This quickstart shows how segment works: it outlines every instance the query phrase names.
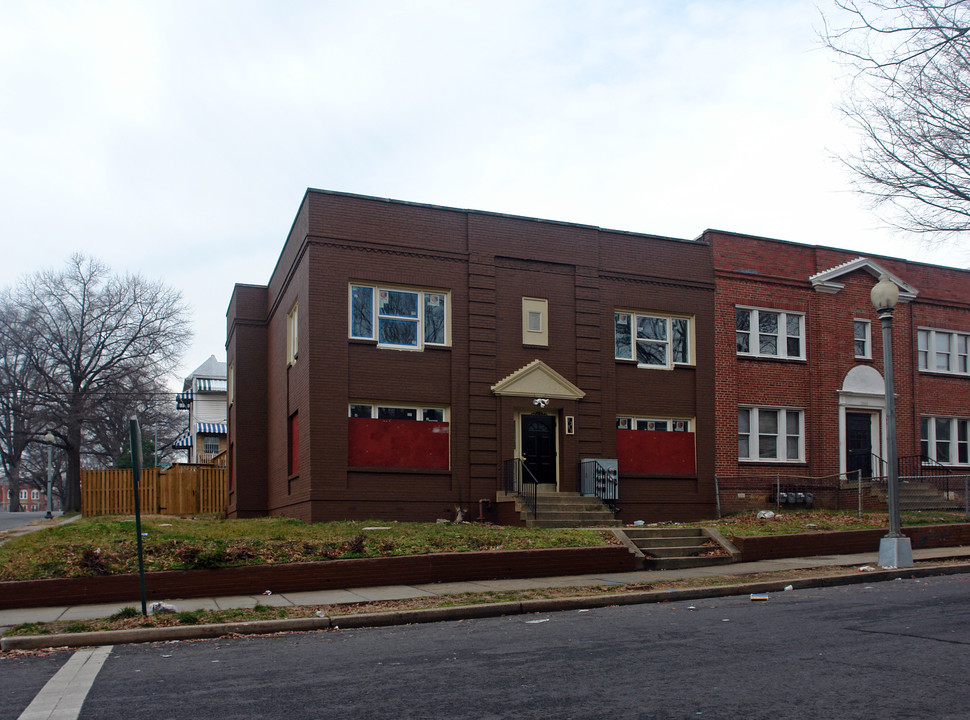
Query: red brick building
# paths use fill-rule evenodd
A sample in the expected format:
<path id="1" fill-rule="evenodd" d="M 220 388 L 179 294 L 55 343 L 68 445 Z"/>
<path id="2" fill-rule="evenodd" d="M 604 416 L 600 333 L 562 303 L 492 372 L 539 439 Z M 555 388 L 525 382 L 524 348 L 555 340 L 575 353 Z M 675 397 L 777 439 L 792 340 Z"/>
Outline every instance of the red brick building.
<path id="1" fill-rule="evenodd" d="M 543 492 L 575 493 L 580 490 L 580 463 L 590 458 L 616 461 L 621 520 L 710 517 L 714 511 L 714 278 L 707 240 L 684 241 L 578 225 L 308 190 L 267 286 L 236 285 L 228 310 L 229 516 L 283 514 L 311 521 L 352 518 L 423 520 L 454 516 L 456 508 L 492 520 L 504 517 L 497 507 L 506 467 L 518 460 Z"/>
<path id="2" fill-rule="evenodd" d="M 923 456 L 923 464 L 940 464 L 970 470 L 970 371 L 970 272 L 823 247 L 802 245 L 717 231 L 706 231 L 701 238 L 712 246 L 715 279 L 717 424 L 716 468 L 719 478 L 751 475 L 823 477 L 885 474 L 886 412 L 881 326 L 870 299 L 870 290 L 884 272 L 898 285 L 900 296 L 892 326 L 898 453 L 901 458 Z"/>

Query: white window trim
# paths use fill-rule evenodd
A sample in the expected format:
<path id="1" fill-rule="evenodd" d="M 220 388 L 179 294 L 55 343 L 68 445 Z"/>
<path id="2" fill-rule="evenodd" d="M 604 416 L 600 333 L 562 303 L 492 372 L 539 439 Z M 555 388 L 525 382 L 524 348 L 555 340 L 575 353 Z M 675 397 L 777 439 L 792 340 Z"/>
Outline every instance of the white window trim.
<path id="1" fill-rule="evenodd" d="M 749 410 L 748 457 L 737 456 L 740 463 L 798 464 L 805 464 L 805 412 L 804 408 L 740 405 L 737 410 Z M 777 457 L 771 458 L 760 458 L 760 451 L 759 412 L 766 410 L 779 412 L 779 423 L 776 446 L 776 452 L 787 454 L 787 413 L 796 411 L 799 415 L 798 458 Z M 742 434 L 739 427 L 738 435 Z"/>
<path id="2" fill-rule="evenodd" d="M 636 362 L 638 368 L 665 370 L 669 370 L 679 366 L 685 367 L 694 365 L 694 323 L 693 316 L 623 309 L 615 309 L 614 314 L 614 354 L 616 360 Z M 655 342 L 666 344 L 666 364 L 650 364 L 640 363 L 637 358 L 636 317 L 646 317 L 666 320 L 667 340 Z M 626 314 L 631 316 L 630 322 L 631 332 L 631 356 L 625 357 L 616 354 L 616 318 L 617 314 Z M 672 323 L 674 319 L 687 321 L 686 341 L 687 345 L 687 361 L 673 361 L 673 334 Z"/>
<path id="3" fill-rule="evenodd" d="M 287 365 L 294 365 L 298 358 L 299 338 L 298 328 L 299 324 L 299 304 L 297 300 L 291 307 L 286 316 L 286 349 Z"/>
<path id="4" fill-rule="evenodd" d="M 414 410 L 416 414 L 415 421 L 425 421 L 423 415 L 425 410 L 435 410 L 443 412 L 443 420 L 431 422 L 450 422 L 450 413 L 448 407 L 439 405 L 415 405 L 383 402 L 381 403 L 366 401 L 350 402 L 348 405 L 348 417 L 350 417 L 351 406 L 361 406 L 370 407 L 371 413 L 370 419 L 378 419 L 378 408 L 386 408 L 410 410 Z"/>
<path id="5" fill-rule="evenodd" d="M 693 419 L 683 418 L 657 417 L 645 417 L 626 415 L 617 415 L 617 429 L 621 429 L 640 430 L 637 426 L 639 423 L 662 422 L 667 423 L 668 427 L 664 430 L 652 430 L 656 432 L 693 432 L 692 428 L 694 423 Z M 627 421 L 627 427 L 621 427 L 621 421 Z M 683 424 L 683 428 L 676 428 L 675 424 Z"/>
<path id="6" fill-rule="evenodd" d="M 921 445 L 926 440 L 928 444 L 928 452 L 926 456 L 931 460 L 946 466 L 965 467 L 970 467 L 970 462 L 964 463 L 959 462 L 959 423 L 968 423 L 968 433 L 970 433 L 970 418 L 927 415 L 921 415 L 920 420 L 927 420 L 928 437 L 923 438 L 921 421 Z M 949 451 L 949 460 L 945 462 L 938 460 L 937 455 L 936 424 L 939 420 L 948 421 L 950 426 Z M 968 447 L 968 459 L 970 459 L 970 447 Z"/>
<path id="7" fill-rule="evenodd" d="M 430 288 L 381 284 L 366 282 L 350 282 L 348 288 L 348 335 L 351 339 L 376 341 L 379 348 L 413 351 L 421 351 L 426 347 L 448 347 L 451 343 L 451 293 L 445 290 Z M 416 342 L 415 346 L 379 342 L 379 329 L 380 315 L 379 308 L 379 295 L 381 291 L 413 293 L 418 295 Z M 443 295 L 445 299 L 444 324 L 444 342 L 434 343 L 425 341 L 425 317 L 424 312 L 426 295 Z M 366 288 L 371 290 L 371 335 L 355 335 L 353 331 L 353 288 Z"/>
<path id="8" fill-rule="evenodd" d="M 872 359 L 872 341 L 871 320 L 860 318 L 853 319 L 853 343 L 854 357 L 857 359 Z M 865 325 L 865 338 L 862 339 L 865 345 L 865 350 L 864 354 L 859 354 L 855 353 L 855 342 L 860 339 L 855 337 L 855 327 L 857 323 Z"/>
<path id="9" fill-rule="evenodd" d="M 802 312 L 782 310 L 774 308 L 765 308 L 749 306 L 735 305 L 735 336 L 742 331 L 737 331 L 737 311 L 745 311 L 750 313 L 748 352 L 737 351 L 737 343 L 735 342 L 736 354 L 741 357 L 753 357 L 757 358 L 806 361 L 806 315 Z M 761 353 L 757 317 L 763 312 L 779 315 L 777 354 Z M 789 355 L 787 344 L 787 322 L 788 316 L 796 316 L 800 318 L 799 327 L 799 355 Z"/>
<path id="10" fill-rule="evenodd" d="M 970 350 L 970 333 L 919 326 L 917 330 L 917 348 L 918 368 L 920 372 L 965 376 L 970 376 L 970 357 L 960 351 L 960 338 L 966 338 L 967 349 Z M 949 353 L 950 363 L 950 370 L 941 370 L 936 368 L 937 353 L 936 344 L 937 335 L 944 335 L 949 336 L 950 349 Z M 927 340 L 926 351 L 919 348 L 919 339 L 924 333 Z M 960 369 L 960 357 L 967 357 L 968 370 L 964 371 Z M 922 352 L 926 352 L 926 362 L 924 367 L 922 356 Z"/>

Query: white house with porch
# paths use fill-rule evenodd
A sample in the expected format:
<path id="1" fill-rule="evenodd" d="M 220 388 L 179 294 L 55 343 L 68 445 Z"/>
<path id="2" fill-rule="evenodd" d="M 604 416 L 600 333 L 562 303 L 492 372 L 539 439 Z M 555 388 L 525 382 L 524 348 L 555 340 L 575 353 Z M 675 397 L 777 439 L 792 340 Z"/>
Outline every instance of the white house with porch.
<path id="1" fill-rule="evenodd" d="M 186 429 L 173 444 L 173 448 L 186 450 L 188 463 L 209 463 L 227 447 L 227 363 L 218 361 L 214 354 L 185 379 L 182 391 L 175 396 L 178 409 L 188 411 L 188 423 Z"/>

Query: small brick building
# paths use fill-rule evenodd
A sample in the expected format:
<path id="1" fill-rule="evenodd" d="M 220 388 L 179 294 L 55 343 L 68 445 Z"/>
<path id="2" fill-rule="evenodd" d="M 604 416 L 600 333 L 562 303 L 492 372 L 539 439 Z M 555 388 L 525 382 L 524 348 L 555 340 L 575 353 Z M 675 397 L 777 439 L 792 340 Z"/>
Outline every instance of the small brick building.
<path id="1" fill-rule="evenodd" d="M 686 241 L 571 224 L 308 190 L 267 286 L 236 285 L 228 310 L 229 516 L 282 514 L 310 521 L 375 518 L 422 521 L 454 516 L 458 506 L 474 518 L 497 519 L 495 502 L 507 460 L 521 459 L 545 492 L 578 492 L 581 460 L 615 460 L 619 470 L 622 520 L 702 518 L 714 514 L 714 278 L 708 241 Z"/>

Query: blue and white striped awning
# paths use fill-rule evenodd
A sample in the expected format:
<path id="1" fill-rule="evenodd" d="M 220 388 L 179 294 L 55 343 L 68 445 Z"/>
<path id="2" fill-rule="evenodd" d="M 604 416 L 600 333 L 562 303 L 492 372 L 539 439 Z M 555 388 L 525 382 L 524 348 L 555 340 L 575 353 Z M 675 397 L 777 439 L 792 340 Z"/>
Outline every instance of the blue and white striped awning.
<path id="1" fill-rule="evenodd" d="M 193 447 L 193 436 L 188 432 L 186 432 L 181 435 L 173 442 L 171 447 L 177 449 L 187 449 Z"/>
<path id="2" fill-rule="evenodd" d="M 197 432 L 205 434 L 219 434 L 223 435 L 227 434 L 227 427 L 225 423 L 205 423 L 199 422 L 197 425 Z"/>
<path id="3" fill-rule="evenodd" d="M 189 390 L 176 394 L 177 409 L 188 409 L 193 399 L 193 392 L 191 388 Z"/>
<path id="4" fill-rule="evenodd" d="M 203 378 L 195 378 L 195 389 L 201 392 L 227 392 L 227 379 Z"/>

